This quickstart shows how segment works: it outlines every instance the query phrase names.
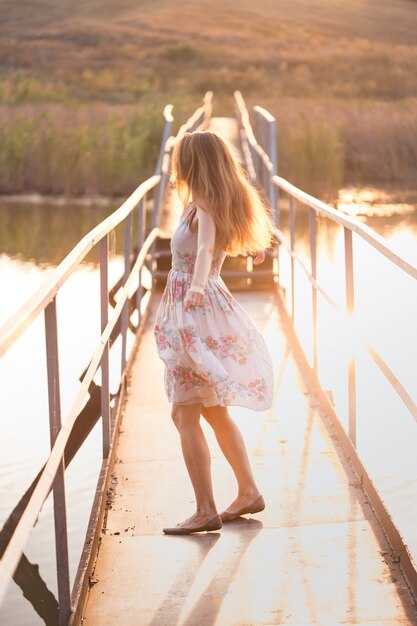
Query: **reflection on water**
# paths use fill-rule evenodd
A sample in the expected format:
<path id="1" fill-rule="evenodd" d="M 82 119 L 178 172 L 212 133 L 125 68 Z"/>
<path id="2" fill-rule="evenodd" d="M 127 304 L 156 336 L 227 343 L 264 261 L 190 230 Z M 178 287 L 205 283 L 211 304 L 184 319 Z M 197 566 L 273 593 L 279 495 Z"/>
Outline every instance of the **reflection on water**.
<path id="1" fill-rule="evenodd" d="M 318 218 L 318 250 L 317 271 L 318 281 L 343 313 L 337 314 L 319 294 L 318 301 L 318 371 L 324 388 L 332 392 L 336 411 L 347 431 L 348 423 L 347 359 L 355 355 L 357 371 L 357 446 L 359 454 L 413 555 L 417 559 L 417 466 L 415 462 L 415 451 L 417 444 L 417 424 L 397 394 L 371 359 L 365 345 L 370 344 L 383 358 L 416 403 L 417 401 L 415 373 L 417 369 L 417 281 L 401 271 L 359 237 L 353 237 L 355 296 L 355 318 L 347 323 L 345 314 L 345 268 L 343 228 L 325 218 Z M 369 207 L 364 200 L 371 199 L 369 189 L 365 194 L 357 193 L 356 197 L 361 199 L 352 207 L 344 206 L 345 212 L 354 215 L 360 213 L 362 221 L 388 239 L 391 246 L 412 264 L 417 265 L 417 197 L 414 204 L 394 202 L 383 209 L 373 195 Z M 301 270 L 296 269 L 295 324 L 297 332 L 311 365 L 313 361 L 312 306 L 311 288 Z M 296 250 L 310 267 L 308 211 L 297 206 L 296 217 Z M 281 277 L 287 288 L 287 307 L 291 309 L 290 264 L 286 254 L 282 252 Z M 288 215 L 283 214 L 283 228 L 288 232 Z M 395 212 L 400 203 L 400 213 Z"/>
<path id="2" fill-rule="evenodd" d="M 378 188 L 366 187 L 368 188 L 349 188 L 340 189 L 337 200 L 337 208 L 342 211 L 354 217 L 364 217 L 368 218 L 377 217 L 388 217 L 415 214 L 415 209 L 417 202 L 417 194 L 416 190 L 405 189 L 389 190 L 384 191 Z"/>
<path id="3" fill-rule="evenodd" d="M 49 432 L 43 316 L 41 315 L 0 361 L 1 396 L 3 409 L 0 413 L 0 493 L 0 528 L 46 460 L 49 449 Z M 56 266 L 81 238 L 117 207 L 107 206 L 102 207 L 34 205 L 11 204 L 0 206 L 0 286 L 7 298 L 1 298 L 0 323 L 4 322 L 50 275 Z M 88 363 L 97 344 L 100 332 L 99 304 L 100 300 L 99 277 L 94 256 L 90 255 L 62 287 L 57 298 L 62 404 L 63 417 L 67 414 L 80 384 L 79 377 Z M 71 582 L 73 582 L 83 543 L 101 462 L 101 427 L 98 423 L 66 472 L 67 502 Z M 39 574 L 47 589 L 56 596 L 55 556 L 50 544 L 54 537 L 52 499 L 47 499 L 24 552 L 29 562 L 39 564 Z M 0 610 L 0 624 L 31 625 L 45 623 L 35 612 L 16 584 L 11 583 L 6 599 Z M 123 272 L 123 260 L 116 252 L 116 236 L 110 246 L 109 280 L 112 285 Z M 120 342 L 116 342 L 111 352 L 111 391 L 117 390 L 120 368 Z"/>
<path id="4" fill-rule="evenodd" d="M 0 452 L 0 526 L 44 462 L 48 452 L 49 431 L 47 407 L 43 320 L 41 315 L 30 329 L 0 361 L 2 397 Z M 0 289 L 8 297 L 1 299 L 0 324 L 29 297 L 77 242 L 115 207 L 101 207 L 4 204 L 0 208 Z M 417 501 L 417 469 L 415 465 L 416 425 L 376 368 L 358 346 L 358 448 L 396 520 L 400 520 L 409 544 L 417 556 L 417 537 L 409 522 L 412 503 Z M 415 281 L 402 275 L 363 242 L 354 238 L 356 307 L 360 333 L 379 351 L 415 399 L 417 291 Z M 65 284 L 58 297 L 60 356 L 63 414 L 67 411 L 78 388 L 81 371 L 88 362 L 99 336 L 99 279 L 94 259 L 90 258 Z M 341 190 L 339 207 L 356 216 L 388 239 L 403 256 L 417 264 L 417 197 L 408 191 L 407 200 L 362 192 Z M 101 458 L 101 430 L 98 424 L 67 471 L 68 514 L 72 581 L 83 541 Z M 319 303 L 319 368 L 327 389 L 332 389 L 339 417 L 346 423 L 346 393 L 344 359 L 353 345 L 328 306 Z M 343 229 L 326 219 L 319 219 L 318 280 L 338 304 L 344 305 L 344 262 Z M 25 552 L 30 562 L 39 564 L 41 574 L 49 590 L 56 594 L 55 562 L 50 543 L 53 532 L 52 502 L 48 498 Z M 27 626 L 42 623 L 13 582 L 0 613 L 0 623 Z M 311 293 L 302 274 L 297 272 L 296 313 L 297 332 L 311 359 Z M 308 264 L 309 229 L 307 212 L 297 208 L 297 248 Z M 114 244 L 111 251 L 110 282 L 119 277 L 123 264 Z M 283 201 L 283 229 L 288 230 L 288 218 Z M 289 269 L 284 260 L 281 269 L 285 281 Z M 119 359 L 116 348 L 114 359 Z"/>
<path id="5" fill-rule="evenodd" d="M 87 205 L 83 203 L 73 204 L 28 203 L 12 202 L 0 202 L 0 254 L 5 254 L 10 257 L 33 262 L 37 266 L 55 266 L 64 258 L 83 236 L 115 210 L 120 204 L 115 201 L 103 204 Z"/>

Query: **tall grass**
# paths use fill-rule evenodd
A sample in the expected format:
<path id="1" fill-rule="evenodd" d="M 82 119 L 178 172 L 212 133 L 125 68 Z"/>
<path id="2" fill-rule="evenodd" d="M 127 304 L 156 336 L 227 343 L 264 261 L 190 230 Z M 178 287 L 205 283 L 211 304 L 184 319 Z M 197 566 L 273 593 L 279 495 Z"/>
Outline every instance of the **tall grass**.
<path id="1" fill-rule="evenodd" d="M 308 192 L 329 201 L 335 198 L 339 187 L 350 184 L 396 184 L 417 186 L 417 102 L 413 99 L 401 102 L 382 102 L 356 101 L 352 103 L 329 101 L 316 101 L 287 99 L 278 101 L 270 100 L 263 104 L 276 116 L 279 170 L 280 174 Z"/>
<path id="2" fill-rule="evenodd" d="M 64 194 L 68 196 L 93 195 L 120 196 L 129 193 L 137 186 L 138 182 L 151 174 L 155 165 L 162 133 L 163 119 L 161 110 L 142 109 L 122 107 L 97 107 L 79 109 L 56 107 L 46 109 L 36 107 L 12 109 L 0 109 L 0 191 L 4 194 L 14 194 L 26 191 L 34 191 L 44 194 Z"/>
<path id="3" fill-rule="evenodd" d="M 144 179 L 153 172 L 160 144 L 163 122 L 161 105 L 126 106 L 86 105 L 77 108 L 59 105 L 49 106 L 0 107 L 0 194 L 35 192 L 72 197 L 87 195 L 123 196 L 129 193 Z M 312 194 L 330 201 L 341 186 L 348 184 L 386 184 L 397 183 L 415 185 L 417 177 L 417 107 L 414 100 L 399 103 L 357 102 L 353 104 L 286 99 L 262 102 L 277 118 L 277 137 L 280 174 Z M 174 109 L 178 125 L 190 113 L 198 102 L 191 103 L 185 99 Z M 226 109 L 221 102 L 221 114 L 233 115 L 232 99 L 229 95 Z"/>
<path id="4" fill-rule="evenodd" d="M 279 150 L 282 155 L 282 171 L 286 177 L 311 194 L 331 201 L 344 182 L 344 152 L 337 127 L 332 126 L 325 122 L 314 123 L 311 119 L 294 127 L 283 128 L 282 135 L 278 135 Z"/>
<path id="5" fill-rule="evenodd" d="M 281 0 L 242 0 L 182 2 L 178 1 L 90 0 L 70 7 L 52 0 L 31 1 L 29 14 L 25 3 L 9 3 L 0 27 L 0 194 L 27 191 L 74 196 L 95 194 L 118 195 L 127 193 L 153 170 L 162 127 L 162 105 L 173 101 L 176 121 L 184 121 L 207 89 L 215 91 L 215 115 L 233 115 L 232 92 L 240 88 L 248 104 L 261 104 L 277 117 L 280 172 L 310 192 L 328 198 L 339 185 L 354 183 L 415 183 L 417 176 L 417 15 L 412 3 L 383 4 L 370 0 L 367 12 L 360 2 L 339 2 L 337 10 L 326 0 L 299 0 L 294 4 Z"/>

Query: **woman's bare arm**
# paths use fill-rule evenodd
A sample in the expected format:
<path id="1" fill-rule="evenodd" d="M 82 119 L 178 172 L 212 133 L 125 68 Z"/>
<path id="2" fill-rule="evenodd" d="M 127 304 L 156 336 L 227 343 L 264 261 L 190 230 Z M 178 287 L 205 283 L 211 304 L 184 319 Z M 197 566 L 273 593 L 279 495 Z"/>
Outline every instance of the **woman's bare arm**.
<path id="1" fill-rule="evenodd" d="M 198 225 L 197 248 L 197 252 L 192 281 L 184 302 L 185 306 L 185 310 L 193 306 L 199 306 L 203 303 L 204 288 L 207 282 L 211 267 L 214 253 L 216 229 L 213 218 L 209 211 L 203 209 L 198 205 L 196 214 Z"/>

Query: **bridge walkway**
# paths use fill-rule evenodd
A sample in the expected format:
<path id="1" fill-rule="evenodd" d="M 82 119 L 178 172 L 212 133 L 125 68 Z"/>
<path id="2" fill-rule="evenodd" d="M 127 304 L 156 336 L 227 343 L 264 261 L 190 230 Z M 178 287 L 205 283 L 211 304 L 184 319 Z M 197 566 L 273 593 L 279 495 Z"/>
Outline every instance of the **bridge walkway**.
<path id="1" fill-rule="evenodd" d="M 156 353 L 152 328 L 160 294 L 154 294 L 150 314 L 129 374 L 127 397 L 120 428 L 105 521 L 83 621 L 86 626 L 170 626 L 252 626 L 264 624 L 332 625 L 339 624 L 393 625 L 417 624 L 416 610 L 397 563 L 393 562 L 388 545 L 339 443 L 327 426 L 297 362 L 294 341 L 280 310 L 279 300 L 273 290 L 260 292 L 234 292 L 238 300 L 251 315 L 270 347 L 275 373 L 274 404 L 269 411 L 258 413 L 233 406 L 230 411 L 243 433 L 257 480 L 267 503 L 265 511 L 224 525 L 221 531 L 181 537 L 163 536 L 162 527 L 176 523 L 192 513 L 194 497 L 181 454 L 178 434 L 170 418 L 170 407 L 163 391 L 163 365 Z M 212 454 L 213 483 L 219 511 L 234 499 L 236 486 L 231 471 L 220 452 L 209 426 L 203 423 Z"/>

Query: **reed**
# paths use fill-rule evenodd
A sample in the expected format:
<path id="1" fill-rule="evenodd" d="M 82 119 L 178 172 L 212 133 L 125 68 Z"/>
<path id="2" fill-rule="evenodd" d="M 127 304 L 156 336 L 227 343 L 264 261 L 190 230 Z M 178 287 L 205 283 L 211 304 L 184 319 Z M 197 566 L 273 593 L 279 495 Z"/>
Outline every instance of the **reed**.
<path id="1" fill-rule="evenodd" d="M 278 146 L 279 152 L 282 156 L 281 164 L 282 174 L 307 192 L 326 200 L 333 200 L 344 181 L 344 150 L 337 127 L 324 122 L 315 123 L 311 119 L 292 127 L 283 125 L 283 132 L 278 134 Z"/>
<path id="2" fill-rule="evenodd" d="M 270 98 L 261 103 L 273 113 L 277 121 L 277 136 L 279 171 L 282 176 L 314 195 L 331 202 L 340 187 L 346 185 L 388 184 L 415 186 L 417 181 L 417 100 L 413 98 L 403 101 L 385 102 L 358 100 L 352 102 L 285 98 L 277 100 Z M 257 99 L 251 98 L 248 105 L 257 104 Z"/>
<path id="3" fill-rule="evenodd" d="M 261 104 L 277 117 L 280 172 L 307 190 L 327 198 L 337 186 L 352 183 L 415 183 L 417 170 L 417 72 L 417 13 L 412 2 L 391 3 L 368 0 L 366 12 L 360 2 L 339 1 L 337 9 L 327 0 L 261 0 L 255 5 L 252 0 L 196 0 L 192 3 L 124 0 L 96 0 L 80 3 L 69 12 L 64 2 L 30 0 L 30 13 L 25 3 L 9 3 L 0 25 L 0 193 L 38 192 L 73 196 L 93 194 L 124 195 L 153 170 L 160 137 L 163 104 L 172 101 L 176 120 L 183 121 L 194 109 L 207 89 L 215 91 L 215 115 L 233 115 L 232 92 L 240 88 L 248 104 Z"/>
<path id="4" fill-rule="evenodd" d="M 64 195 L 71 197 L 85 195 L 123 196 L 129 193 L 137 186 L 138 182 L 151 174 L 156 162 L 163 125 L 162 109 L 142 109 L 134 107 L 97 107 L 84 108 L 48 107 L 0 108 L 0 191 L 4 194 L 14 194 L 29 191 L 43 194 Z"/>

